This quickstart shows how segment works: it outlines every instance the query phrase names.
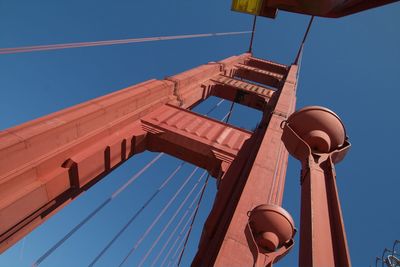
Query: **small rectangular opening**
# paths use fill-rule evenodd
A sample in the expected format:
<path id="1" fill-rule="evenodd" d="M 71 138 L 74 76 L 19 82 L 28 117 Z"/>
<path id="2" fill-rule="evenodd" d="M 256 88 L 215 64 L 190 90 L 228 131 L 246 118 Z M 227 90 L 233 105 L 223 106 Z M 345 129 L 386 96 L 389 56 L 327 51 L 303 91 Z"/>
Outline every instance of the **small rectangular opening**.
<path id="1" fill-rule="evenodd" d="M 234 78 L 253 85 L 259 86 L 266 89 L 275 91 L 279 90 L 277 88 L 270 86 L 257 82 L 240 77 L 236 76 Z"/>
<path id="2" fill-rule="evenodd" d="M 232 125 L 245 130 L 252 131 L 257 127 L 261 120 L 262 116 L 262 112 L 258 110 L 236 103 L 233 106 L 232 112 L 228 116 L 232 103 L 233 102 L 224 99 L 213 96 L 208 97 L 208 98 L 192 109 L 193 112 L 200 114 L 205 115 L 211 118 L 225 122 L 229 118 L 228 124 Z"/>

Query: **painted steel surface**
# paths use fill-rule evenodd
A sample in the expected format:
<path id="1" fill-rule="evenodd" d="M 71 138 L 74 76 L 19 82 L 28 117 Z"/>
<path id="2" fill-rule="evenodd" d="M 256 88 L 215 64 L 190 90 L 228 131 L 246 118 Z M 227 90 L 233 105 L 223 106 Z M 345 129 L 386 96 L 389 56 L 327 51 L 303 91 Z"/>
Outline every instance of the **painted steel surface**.
<path id="1" fill-rule="evenodd" d="M 208 92 L 202 84 L 214 76 L 229 73 L 235 64 L 243 63 L 251 55 L 247 53 L 239 56 L 233 56 L 219 62 L 210 63 L 171 77 L 166 80 L 150 80 L 89 101 L 0 132 L 0 250 L 3 251 L 23 237 L 72 200 L 130 157 L 145 150 L 147 132 L 143 131 L 140 119 L 166 104 L 189 107 L 208 97 Z"/>
<path id="2" fill-rule="evenodd" d="M 301 267 L 310 266 L 351 266 L 350 258 L 336 183 L 334 164 L 342 160 L 350 147 L 343 124 L 336 114 L 325 108 L 312 106 L 301 109 L 290 116 L 284 125 L 284 132 L 282 139 L 289 153 L 302 162 L 301 181 L 301 208 L 299 264 Z"/>
<path id="3" fill-rule="evenodd" d="M 226 173 L 221 177 L 216 198 L 212 209 L 204 226 L 198 252 L 191 266 L 262 266 L 271 265 L 285 255 L 292 248 L 293 243 L 281 247 L 275 252 L 265 250 L 255 244 L 253 233 L 248 227 L 249 221 L 248 212 L 252 210 L 259 205 L 265 204 L 280 205 L 282 201 L 288 156 L 281 139 L 282 131 L 280 125 L 295 110 L 297 77 L 297 66 L 293 65 L 289 67 L 274 63 L 250 58 L 249 61 L 265 68 L 256 71 L 260 73 L 278 70 L 283 77 L 282 81 L 269 101 L 269 105 L 263 110 L 263 118 L 253 135 L 249 140 L 248 145 L 244 145 Z M 262 74 L 266 79 L 256 78 L 267 86 L 269 80 Z M 245 76 L 248 80 L 252 80 L 251 76 Z"/>
<path id="4" fill-rule="evenodd" d="M 247 212 L 259 204 L 266 202 L 281 204 L 288 155 L 280 141 L 281 130 L 279 124 L 294 110 L 297 66 L 287 66 L 255 58 L 248 53 L 216 62 L 212 62 L 162 80 L 151 80 L 81 104 L 1 132 L 0 163 L 0 180 L 1 186 L 0 211 L 1 249 L 4 250 L 39 225 L 130 157 L 145 150 L 162 151 L 204 168 L 218 180 L 219 187 L 216 201 L 205 225 L 198 255 L 202 255 L 201 260 L 193 265 L 240 266 L 256 263 L 253 253 L 257 252 L 257 259 L 271 263 L 277 260 L 289 250 L 293 243 L 277 252 L 263 251 L 254 251 L 254 245 L 248 243 L 251 233 L 240 230 L 248 224 Z M 261 110 L 264 114 L 260 125 L 253 133 L 194 113 L 188 110 L 211 95 L 223 98 Z M 232 238 L 243 241 L 243 245 L 232 244 Z M 236 257 L 231 257 L 230 249 L 237 250 Z M 211 248 L 213 253 L 206 252 Z"/>

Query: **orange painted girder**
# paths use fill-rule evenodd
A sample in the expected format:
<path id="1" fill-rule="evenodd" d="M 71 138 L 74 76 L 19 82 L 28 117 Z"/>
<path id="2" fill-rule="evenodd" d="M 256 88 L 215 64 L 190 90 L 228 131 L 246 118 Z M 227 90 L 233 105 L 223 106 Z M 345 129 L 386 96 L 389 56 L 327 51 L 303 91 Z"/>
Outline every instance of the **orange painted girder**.
<path id="1" fill-rule="evenodd" d="M 252 133 L 247 131 L 218 121 L 186 110 L 170 105 L 164 105 L 145 117 L 141 120 L 143 129 L 148 132 L 146 144 L 146 148 L 151 151 L 162 151 L 208 170 L 213 177 L 220 177 L 236 156 L 245 142 L 250 138 Z"/>
<path id="2" fill-rule="evenodd" d="M 265 110 L 267 106 L 275 91 L 270 88 L 256 84 L 251 83 L 237 79 L 222 75 L 220 75 L 210 80 L 214 83 L 210 87 L 210 93 L 211 95 L 230 100 L 243 105 L 263 111 Z"/>

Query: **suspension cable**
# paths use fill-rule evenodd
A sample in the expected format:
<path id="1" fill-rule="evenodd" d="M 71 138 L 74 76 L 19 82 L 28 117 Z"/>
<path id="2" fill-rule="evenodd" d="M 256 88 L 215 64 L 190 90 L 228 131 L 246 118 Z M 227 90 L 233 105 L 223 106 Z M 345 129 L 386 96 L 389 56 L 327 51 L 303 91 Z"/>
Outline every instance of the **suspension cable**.
<path id="1" fill-rule="evenodd" d="M 121 193 L 131 184 L 136 180 L 149 168 L 162 157 L 165 153 L 160 153 L 155 157 L 138 172 L 133 176 L 123 185 L 117 190 L 108 198 L 103 202 L 94 210 L 81 221 L 63 237 L 32 264 L 32 266 L 37 266 L 40 264 L 49 256 L 59 247 L 66 241 L 77 231 L 84 225 L 100 211 Z"/>
<path id="2" fill-rule="evenodd" d="M 226 100 L 222 99 L 219 102 L 206 113 L 205 112 L 205 116 L 209 115 L 212 112 L 218 107 Z M 136 248 L 134 247 L 133 246 L 133 250 L 132 249 L 129 253 L 120 265 L 120 266 L 124 264 L 124 263 L 127 259 L 133 252 Z M 222 120 L 224 120 L 229 114 L 230 113 L 226 114 Z M 208 177 L 207 178 L 208 180 Z"/>
<path id="3" fill-rule="evenodd" d="M 179 256 L 178 265 L 177 263 L 178 267 L 179 267 L 184 253 L 186 248 L 187 243 L 189 238 L 195 221 L 199 207 L 201 203 L 203 194 L 205 189 L 205 187 L 204 188 L 202 194 L 197 204 L 194 215 L 191 222 L 189 229 L 186 235 L 183 247 L 181 252 Z M 229 111 L 223 118 L 221 121 L 225 121 L 225 123 L 228 123 L 231 115 L 233 111 L 234 103 L 234 101 L 232 101 Z M 205 185 L 208 183 L 209 176 L 207 176 L 207 178 L 205 182 Z"/>
<path id="4" fill-rule="evenodd" d="M 181 162 L 177 167 L 165 180 L 150 197 L 146 201 L 142 207 L 134 214 L 122 228 L 109 242 L 99 253 L 88 266 L 94 266 L 94 265 L 104 254 L 121 235 L 129 226 L 143 211 L 161 191 L 167 185 L 183 166 L 184 166 L 185 162 Z"/>
<path id="5" fill-rule="evenodd" d="M 197 215 L 205 190 L 209 180 L 210 175 L 208 175 L 205 181 L 205 183 L 201 192 L 201 194 L 194 211 L 194 215 L 192 219 L 191 223 L 189 227 L 188 234 L 186 235 L 184 243 L 183 248 L 179 256 L 178 264 L 176 265 L 179 267 L 185 250 L 188 240 L 194 224 L 195 219 Z"/>
<path id="6" fill-rule="evenodd" d="M 133 176 L 123 185 L 117 190 L 108 198 L 103 202 L 94 210 L 82 220 L 72 229 L 66 234 L 55 244 L 50 248 L 33 263 L 32 267 L 38 266 L 57 249 L 92 218 L 128 187 L 131 184 L 137 179 L 150 167 L 164 155 L 164 153 L 159 153 L 158 155 L 138 172 Z M 222 99 L 205 114 L 208 115 L 223 103 L 225 99 Z"/>
<path id="7" fill-rule="evenodd" d="M 196 167 L 188 177 L 186 178 L 184 183 L 182 184 L 178 190 L 164 207 L 157 217 L 153 220 L 152 224 L 148 227 L 144 233 L 134 245 L 122 261 L 118 266 L 121 267 L 127 260 L 138 247 L 147 236 L 153 228 L 155 225 L 160 219 L 176 198 L 187 184 L 199 168 L 200 167 Z"/>
<path id="8" fill-rule="evenodd" d="M 170 266 L 170 264 L 173 264 L 176 259 L 178 255 L 179 250 L 180 252 L 181 246 L 183 250 L 183 247 L 182 246 L 185 240 L 186 239 L 182 239 L 176 249 L 173 255 L 170 259 L 169 264 L 166 266 Z M 190 231 L 190 227 L 185 235 L 188 236 L 188 232 Z"/>
<path id="9" fill-rule="evenodd" d="M 12 54 L 30 52 L 44 51 L 51 50 L 56 50 L 85 47 L 106 46 L 124 44 L 150 42 L 159 41 L 196 38 L 213 37 L 233 35 L 249 34 L 252 31 L 240 31 L 238 32 L 209 33 L 203 34 L 191 34 L 171 36 L 150 37 L 142 38 L 134 38 L 114 40 L 99 41 L 85 42 L 71 43 L 55 44 L 45 45 L 29 46 L 9 48 L 0 48 L 0 54 Z"/>
<path id="10" fill-rule="evenodd" d="M 252 49 L 254 37 L 255 33 L 256 25 L 257 16 L 255 15 L 254 17 L 253 24 L 252 28 L 250 41 L 249 48 L 248 52 L 251 53 L 252 53 Z"/>
<path id="11" fill-rule="evenodd" d="M 221 120 L 224 121 L 226 122 L 224 123 L 228 123 L 232 113 L 234 105 L 234 103 L 236 102 L 232 101 L 229 111 L 227 114 L 227 115 L 226 119 L 225 117 Z"/>
<path id="12" fill-rule="evenodd" d="M 186 162 L 182 161 L 175 171 L 170 175 L 160 187 L 145 203 L 140 210 L 136 212 L 124 226 L 113 238 L 103 249 L 94 259 L 88 266 L 91 267 L 97 262 L 112 245 L 129 226 L 138 216 L 151 202 L 162 189 L 164 187 L 165 187 L 168 182 L 176 173 Z M 205 115 L 207 116 L 223 103 L 226 100 L 222 99 L 208 111 Z"/>
<path id="13" fill-rule="evenodd" d="M 231 112 L 229 112 L 226 114 L 225 115 L 220 121 L 225 121 L 229 116 Z"/>
<path id="14" fill-rule="evenodd" d="M 206 113 L 205 112 L 205 116 L 207 116 L 218 107 L 226 100 L 223 99 L 221 100 L 215 105 Z"/>
<path id="15" fill-rule="evenodd" d="M 147 252 L 138 265 L 139 267 L 143 266 L 143 264 L 146 260 L 155 247 L 158 243 L 158 242 L 162 237 L 165 233 L 167 229 L 168 229 L 172 222 L 176 217 L 186 203 L 189 198 L 195 190 L 204 176 L 206 175 L 207 171 L 204 171 L 203 173 L 198 180 L 191 190 L 187 195 L 178 208 L 164 227 L 151 246 L 148 250 Z"/>
<path id="16" fill-rule="evenodd" d="M 72 229 L 66 234 L 55 244 L 50 248 L 32 264 L 32 267 L 36 267 L 38 266 L 57 249 L 64 243 L 76 232 L 98 213 L 129 186 L 131 184 L 136 180 L 149 168 L 165 154 L 160 152 L 158 155 L 138 172 L 133 176 L 124 184 L 120 188 L 113 192 L 113 194 L 103 202 L 94 210 L 89 214 Z M 120 234 L 115 238 L 116 239 L 111 241 L 111 244 L 108 244 L 100 253 L 89 266 L 93 266 L 98 260 L 119 236 Z M 224 102 L 223 98 L 212 108 L 205 114 L 208 115 Z M 231 110 L 223 117 L 222 121 L 229 119 L 230 113 L 231 115 L 233 105 L 231 105 Z M 141 210 L 145 208 L 149 203 L 146 202 L 145 206 L 140 209 L 136 217 L 141 213 Z M 150 202 L 156 196 L 149 198 L 148 202 Z"/>
<path id="17" fill-rule="evenodd" d="M 174 242 L 168 251 L 166 257 L 165 255 L 164 259 L 160 265 L 160 266 L 164 266 L 164 264 L 168 258 L 172 251 L 175 246 L 179 240 L 183 237 L 183 233 L 184 233 L 187 227 L 191 221 L 194 215 L 194 213 L 189 217 L 182 229 L 178 236 L 175 240 Z"/>
<path id="18" fill-rule="evenodd" d="M 308 35 L 314 19 L 314 16 L 311 16 L 311 17 L 308 24 L 307 28 L 305 32 L 297 54 L 294 63 L 296 65 L 298 65 L 298 62 L 301 55 L 303 51 L 304 45 L 306 41 Z"/>
<path id="19" fill-rule="evenodd" d="M 202 189 L 200 190 L 199 191 L 197 195 L 196 195 L 191 203 L 173 230 L 168 237 L 166 241 L 161 249 L 157 255 L 153 260 L 150 266 L 152 267 L 155 265 L 167 246 L 183 222 L 186 217 L 189 213 L 196 201 L 199 197 L 203 190 L 203 188 L 207 185 L 203 185 Z M 194 214 L 195 210 L 194 209 L 190 217 L 190 218 L 195 215 Z"/>

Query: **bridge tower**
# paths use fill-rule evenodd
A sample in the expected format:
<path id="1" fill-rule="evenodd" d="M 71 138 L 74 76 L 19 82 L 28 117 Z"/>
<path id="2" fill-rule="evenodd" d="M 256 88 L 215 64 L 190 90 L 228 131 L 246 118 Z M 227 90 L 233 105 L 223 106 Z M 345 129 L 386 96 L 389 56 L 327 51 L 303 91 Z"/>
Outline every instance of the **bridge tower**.
<path id="1" fill-rule="evenodd" d="M 2 252 L 8 248 L 129 158 L 146 150 L 164 152 L 205 169 L 218 181 L 218 190 L 215 202 L 204 227 L 197 255 L 193 261 L 193 266 L 245 266 L 257 262 L 264 265 L 275 261 L 293 246 L 294 224 L 288 213 L 281 208 L 288 154 L 281 140 L 281 123 L 295 110 L 298 65 L 289 66 L 253 57 L 249 52 L 217 62 L 212 62 L 162 80 L 150 80 L 0 132 L 0 247 Z M 259 126 L 252 132 L 194 113 L 190 109 L 210 96 L 215 96 L 260 110 L 263 114 Z M 269 229 L 260 229 L 258 221 L 260 217 L 272 219 Z M 274 220 L 283 221 L 284 229 L 274 226 Z"/>

